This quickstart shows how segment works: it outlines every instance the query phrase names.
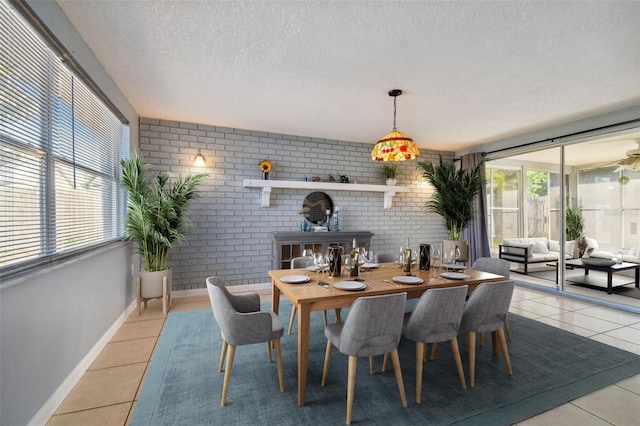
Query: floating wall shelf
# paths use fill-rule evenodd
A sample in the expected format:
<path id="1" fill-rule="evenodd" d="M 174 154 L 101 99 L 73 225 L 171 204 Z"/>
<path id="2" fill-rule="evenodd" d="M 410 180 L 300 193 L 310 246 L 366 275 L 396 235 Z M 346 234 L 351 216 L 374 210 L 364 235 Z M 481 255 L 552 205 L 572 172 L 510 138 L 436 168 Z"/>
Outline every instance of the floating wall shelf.
<path id="1" fill-rule="evenodd" d="M 326 190 L 355 191 L 370 192 L 384 192 L 384 209 L 389 209 L 392 205 L 392 200 L 394 195 L 399 192 L 409 192 L 408 187 L 398 186 L 379 185 L 367 184 L 353 184 L 345 183 L 323 182 L 294 181 L 276 180 L 265 180 L 243 179 L 243 186 L 249 188 L 262 188 L 262 196 L 261 207 L 270 207 L 270 196 L 272 188 L 293 189 Z"/>

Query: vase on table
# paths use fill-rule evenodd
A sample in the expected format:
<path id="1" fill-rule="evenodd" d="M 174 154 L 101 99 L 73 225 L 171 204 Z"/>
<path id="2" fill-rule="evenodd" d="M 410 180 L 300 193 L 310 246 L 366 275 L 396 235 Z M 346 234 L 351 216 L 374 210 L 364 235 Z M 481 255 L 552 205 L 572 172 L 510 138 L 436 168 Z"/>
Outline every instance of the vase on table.
<path id="1" fill-rule="evenodd" d="M 268 180 L 269 178 L 269 172 L 263 172 L 263 178 L 264 180 Z"/>

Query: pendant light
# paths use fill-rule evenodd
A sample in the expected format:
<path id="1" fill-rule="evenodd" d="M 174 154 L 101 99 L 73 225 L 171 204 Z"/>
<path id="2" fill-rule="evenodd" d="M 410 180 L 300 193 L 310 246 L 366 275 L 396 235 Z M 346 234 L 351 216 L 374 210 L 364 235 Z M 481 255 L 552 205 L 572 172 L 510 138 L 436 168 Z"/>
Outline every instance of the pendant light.
<path id="1" fill-rule="evenodd" d="M 382 161 L 402 161 L 416 159 L 419 155 L 419 151 L 413 140 L 410 137 L 396 129 L 396 98 L 402 94 L 402 90 L 394 89 L 387 93 L 394 98 L 394 110 L 393 127 L 392 131 L 379 140 L 374 147 L 371 156 L 371 160 Z"/>

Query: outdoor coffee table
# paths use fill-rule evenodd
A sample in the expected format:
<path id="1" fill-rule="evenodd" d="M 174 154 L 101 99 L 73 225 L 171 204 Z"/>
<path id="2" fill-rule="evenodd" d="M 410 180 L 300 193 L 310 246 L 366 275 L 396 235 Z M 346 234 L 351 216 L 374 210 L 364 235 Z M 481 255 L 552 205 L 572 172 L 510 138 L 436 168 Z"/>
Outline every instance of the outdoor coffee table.
<path id="1" fill-rule="evenodd" d="M 615 264 L 610 266 L 592 265 L 585 265 L 581 259 L 569 259 L 571 260 L 566 260 L 565 265 L 575 268 L 584 269 L 586 273 L 581 277 L 572 277 L 570 282 L 588 285 L 592 287 L 598 287 L 598 284 L 595 279 L 589 277 L 589 270 L 593 270 L 602 271 L 607 273 L 607 293 L 611 295 L 614 286 L 613 273 L 630 270 L 635 270 L 635 287 L 640 289 L 640 264 L 636 263 L 623 262 L 619 264 Z M 630 281 L 614 285 L 615 287 L 624 286 L 632 283 Z"/>

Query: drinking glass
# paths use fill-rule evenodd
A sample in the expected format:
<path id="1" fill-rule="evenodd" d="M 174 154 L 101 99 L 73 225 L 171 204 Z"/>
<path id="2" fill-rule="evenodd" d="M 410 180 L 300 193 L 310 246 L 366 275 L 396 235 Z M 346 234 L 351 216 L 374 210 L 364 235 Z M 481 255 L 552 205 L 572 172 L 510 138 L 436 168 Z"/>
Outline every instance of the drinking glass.
<path id="1" fill-rule="evenodd" d="M 436 278 L 437 276 L 438 262 L 440 259 L 440 249 L 436 247 L 433 247 L 432 253 L 431 255 L 433 262 L 432 262 L 435 275 Z"/>
<path id="2" fill-rule="evenodd" d="M 447 265 L 447 268 L 453 263 L 454 259 L 454 253 L 452 252 L 446 252 L 448 253 L 444 253 L 442 258 L 443 264 Z"/>
<path id="3" fill-rule="evenodd" d="M 457 246 L 453 255 L 454 257 L 455 263 L 457 266 L 458 260 L 459 260 L 461 256 L 461 252 L 459 248 Z"/>
<path id="4" fill-rule="evenodd" d="M 313 250 L 309 249 L 304 249 L 301 256 L 306 258 L 306 266 L 307 268 L 312 265 L 311 264 L 313 260 Z"/>
<path id="5" fill-rule="evenodd" d="M 325 272 L 323 271 L 324 261 L 324 256 L 321 252 L 317 252 L 313 254 L 313 261 L 315 269 L 318 272 Z"/>

